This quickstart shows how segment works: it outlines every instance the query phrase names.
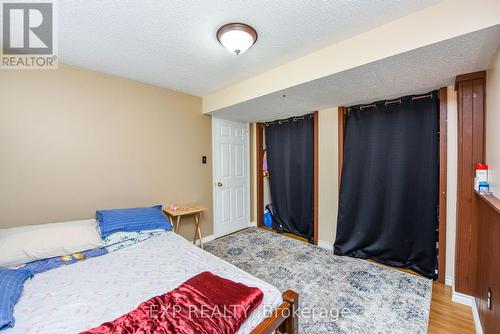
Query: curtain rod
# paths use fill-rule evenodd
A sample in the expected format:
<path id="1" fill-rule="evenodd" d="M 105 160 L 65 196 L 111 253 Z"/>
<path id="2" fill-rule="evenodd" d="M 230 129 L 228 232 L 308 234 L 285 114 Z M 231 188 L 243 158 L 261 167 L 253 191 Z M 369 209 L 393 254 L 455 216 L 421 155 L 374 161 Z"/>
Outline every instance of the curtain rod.
<path id="1" fill-rule="evenodd" d="M 267 127 L 274 124 L 278 123 L 280 125 L 283 123 L 288 123 L 292 118 L 293 122 L 297 122 L 298 120 L 302 120 L 306 118 L 304 117 L 308 115 L 306 115 L 304 116 L 295 117 L 291 118 L 282 120 L 280 120 L 270 122 L 266 122 L 263 124 Z M 309 118 L 313 118 L 314 116 L 314 114 L 310 114 L 309 117 Z"/>
<path id="2" fill-rule="evenodd" d="M 414 96 L 412 97 L 412 101 L 426 98 L 431 98 L 433 97 L 433 93 L 431 93 L 427 94 L 418 96 Z M 384 102 L 385 107 L 386 106 L 392 104 L 397 104 L 395 103 L 401 104 L 402 102 L 401 98 L 400 98 L 396 100 L 388 100 Z M 374 104 L 362 105 L 359 108 L 362 110 L 367 108 L 376 107 L 376 103 L 372 103 Z M 352 107 L 348 107 L 350 108 L 347 108 L 347 114 L 349 115 Z"/>

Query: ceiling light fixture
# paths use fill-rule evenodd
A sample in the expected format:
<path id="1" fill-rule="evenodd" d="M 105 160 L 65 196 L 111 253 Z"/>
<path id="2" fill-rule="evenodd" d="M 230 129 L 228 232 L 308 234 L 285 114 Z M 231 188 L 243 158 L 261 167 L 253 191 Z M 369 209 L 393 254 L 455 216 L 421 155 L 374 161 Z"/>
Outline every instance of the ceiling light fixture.
<path id="1" fill-rule="evenodd" d="M 248 25 L 243 23 L 229 23 L 219 28 L 217 32 L 217 38 L 222 45 L 231 52 L 237 55 L 239 55 L 243 53 L 251 47 L 257 40 L 257 33 L 255 29 Z"/>

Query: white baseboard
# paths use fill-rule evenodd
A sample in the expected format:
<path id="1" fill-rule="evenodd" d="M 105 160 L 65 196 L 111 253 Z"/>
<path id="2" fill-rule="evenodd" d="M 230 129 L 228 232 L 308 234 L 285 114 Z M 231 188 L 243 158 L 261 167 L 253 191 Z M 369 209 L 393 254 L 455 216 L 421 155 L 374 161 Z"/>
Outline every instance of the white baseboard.
<path id="1" fill-rule="evenodd" d="M 473 297 L 468 295 L 463 294 L 455 291 L 453 291 L 452 296 L 452 301 L 455 302 L 472 307 L 475 302 Z"/>
<path id="2" fill-rule="evenodd" d="M 204 244 L 211 241 L 215 239 L 215 235 L 213 234 L 202 238 L 202 240 Z M 199 246 L 200 244 L 199 240 L 196 240 L 195 244 Z"/>
<path id="3" fill-rule="evenodd" d="M 445 276 L 445 285 L 449 286 L 454 287 L 454 278 L 450 276 Z"/>
<path id="4" fill-rule="evenodd" d="M 456 292 L 453 288 L 452 299 L 452 301 L 455 302 L 465 305 L 470 306 L 472 310 L 473 317 L 476 330 L 476 334 L 483 334 L 482 327 L 480 321 L 479 315 L 476 302 L 474 297 L 460 293 Z"/>
<path id="5" fill-rule="evenodd" d="M 333 250 L 333 243 L 327 242 L 328 241 L 318 240 L 318 244 L 317 246 L 321 248 L 323 248 L 329 250 Z"/>
<path id="6" fill-rule="evenodd" d="M 249 223 L 249 226 L 252 227 L 256 227 L 257 225 L 256 221 L 253 221 Z"/>
<path id="7" fill-rule="evenodd" d="M 483 334 L 483 332 L 479 316 L 479 314 L 476 302 L 475 303 L 475 299 L 473 302 L 472 309 L 473 316 L 476 332 L 476 334 Z"/>

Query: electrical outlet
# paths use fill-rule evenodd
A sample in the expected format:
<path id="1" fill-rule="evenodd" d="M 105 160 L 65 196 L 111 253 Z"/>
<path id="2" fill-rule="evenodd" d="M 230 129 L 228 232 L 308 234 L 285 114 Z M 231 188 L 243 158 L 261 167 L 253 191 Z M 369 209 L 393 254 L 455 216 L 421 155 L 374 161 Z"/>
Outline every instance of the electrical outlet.
<path id="1" fill-rule="evenodd" d="M 487 298 L 487 305 L 488 309 L 490 309 L 491 311 L 492 305 L 492 293 L 491 288 L 488 287 Z"/>

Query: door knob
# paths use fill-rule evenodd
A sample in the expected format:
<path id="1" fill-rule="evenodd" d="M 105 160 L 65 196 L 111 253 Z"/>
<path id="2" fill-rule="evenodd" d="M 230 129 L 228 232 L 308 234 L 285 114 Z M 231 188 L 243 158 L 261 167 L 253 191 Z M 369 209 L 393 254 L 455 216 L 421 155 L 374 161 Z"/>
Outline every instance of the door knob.
<path id="1" fill-rule="evenodd" d="M 223 183 L 219 181 L 218 183 L 217 181 L 217 186 L 220 187 L 224 186 L 223 185 Z"/>

